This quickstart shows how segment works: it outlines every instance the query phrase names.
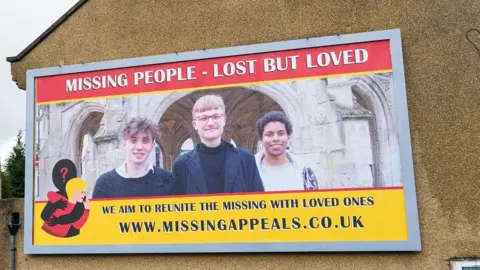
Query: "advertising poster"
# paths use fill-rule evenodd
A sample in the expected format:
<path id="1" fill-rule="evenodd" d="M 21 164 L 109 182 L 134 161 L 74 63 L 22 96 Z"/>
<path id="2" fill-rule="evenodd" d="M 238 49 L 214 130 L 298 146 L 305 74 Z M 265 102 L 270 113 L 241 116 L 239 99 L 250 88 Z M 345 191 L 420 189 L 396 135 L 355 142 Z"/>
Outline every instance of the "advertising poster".
<path id="1" fill-rule="evenodd" d="M 67 66 L 60 66 L 28 71 L 27 166 L 25 212 L 25 254 L 98 253 L 159 253 L 355 251 L 421 251 L 400 30 L 384 31 L 279 42 Z"/>

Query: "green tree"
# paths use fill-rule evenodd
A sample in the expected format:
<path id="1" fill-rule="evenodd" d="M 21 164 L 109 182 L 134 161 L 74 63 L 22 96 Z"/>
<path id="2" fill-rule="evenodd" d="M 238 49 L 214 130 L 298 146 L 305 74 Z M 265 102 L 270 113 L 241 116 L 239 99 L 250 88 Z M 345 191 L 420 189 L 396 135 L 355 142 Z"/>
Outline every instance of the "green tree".
<path id="1" fill-rule="evenodd" d="M 17 136 L 16 144 L 14 146 L 9 156 L 6 161 L 5 168 L 3 172 L 2 183 L 2 198 L 24 198 L 25 180 L 25 145 L 23 141 L 23 132 L 20 130 Z M 3 188 L 5 187 L 5 193 Z"/>
<path id="2" fill-rule="evenodd" d="M 11 183 L 6 179 L 2 164 L 1 163 L 1 158 L 0 160 L 0 172 L 1 190 L 1 198 L 11 198 L 12 196 L 12 190 Z"/>

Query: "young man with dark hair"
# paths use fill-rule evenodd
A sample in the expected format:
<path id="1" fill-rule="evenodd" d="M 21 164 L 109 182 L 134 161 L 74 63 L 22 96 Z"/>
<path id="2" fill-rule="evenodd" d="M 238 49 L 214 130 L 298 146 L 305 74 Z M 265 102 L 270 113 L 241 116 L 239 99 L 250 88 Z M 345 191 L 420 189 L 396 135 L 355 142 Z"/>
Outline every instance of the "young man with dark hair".
<path id="1" fill-rule="evenodd" d="M 224 103 L 221 97 L 214 95 L 207 95 L 197 100 L 192 110 L 193 119 L 192 124 L 200 137 L 201 141 L 193 150 L 180 156 L 173 164 L 173 170 L 175 181 L 172 190 L 172 194 L 195 194 L 245 192 L 253 192 L 264 191 L 261 179 L 257 169 L 254 156 L 249 150 L 239 147 L 235 147 L 231 144 L 223 140 L 222 137 L 226 120 Z"/>
<path id="2" fill-rule="evenodd" d="M 153 166 L 153 162 L 149 160 L 151 154 L 155 147 L 155 141 L 158 141 L 160 136 L 157 125 L 151 121 L 145 118 L 136 117 L 130 120 L 126 125 L 122 132 L 125 150 L 125 162 L 117 168 L 103 174 L 99 178 L 96 182 L 93 193 L 92 198 L 114 198 L 137 197 L 165 195 L 169 193 L 170 186 L 173 181 L 173 173 L 167 171 Z"/>
<path id="3" fill-rule="evenodd" d="M 276 111 L 266 114 L 256 122 L 257 134 L 263 146 L 263 151 L 258 152 L 255 156 L 257 165 L 266 191 L 299 190 L 305 190 L 318 189 L 318 183 L 315 175 L 312 169 L 297 156 L 287 150 L 288 143 L 293 130 L 291 122 L 284 113 Z"/>

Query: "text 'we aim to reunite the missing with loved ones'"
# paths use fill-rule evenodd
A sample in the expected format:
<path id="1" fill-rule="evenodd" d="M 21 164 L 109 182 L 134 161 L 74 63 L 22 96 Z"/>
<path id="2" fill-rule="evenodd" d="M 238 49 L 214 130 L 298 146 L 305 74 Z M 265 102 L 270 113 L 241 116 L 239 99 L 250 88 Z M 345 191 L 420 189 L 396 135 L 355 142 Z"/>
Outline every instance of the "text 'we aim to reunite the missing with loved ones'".
<path id="1" fill-rule="evenodd" d="M 365 227 L 362 216 L 342 216 L 333 217 L 327 216 L 311 216 L 306 218 L 294 217 L 264 217 L 226 218 L 198 220 L 166 220 L 162 218 L 160 227 L 156 221 L 119 222 L 119 228 L 122 233 L 163 232 L 229 231 L 258 230 L 262 231 L 271 230 L 293 230 L 344 229 L 351 228 L 360 229 Z M 193 203 L 189 202 L 168 204 L 151 204 L 121 205 L 118 210 L 113 206 L 102 206 L 103 215 L 120 215 L 140 213 L 150 213 L 154 214 L 178 212 L 193 212 L 200 211 L 204 212 L 221 211 L 243 211 L 263 209 L 269 209 L 274 210 L 268 215 L 275 215 L 274 209 L 301 208 L 307 209 L 339 207 L 370 207 L 375 204 L 372 196 L 366 197 L 323 198 L 297 199 L 267 200 L 257 200 L 214 202 L 203 202 Z"/>

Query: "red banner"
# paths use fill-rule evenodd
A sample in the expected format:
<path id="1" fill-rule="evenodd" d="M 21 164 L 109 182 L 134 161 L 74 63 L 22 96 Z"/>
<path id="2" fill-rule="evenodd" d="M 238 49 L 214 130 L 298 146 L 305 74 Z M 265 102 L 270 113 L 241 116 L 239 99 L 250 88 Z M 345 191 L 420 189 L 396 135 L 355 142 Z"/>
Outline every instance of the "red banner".
<path id="1" fill-rule="evenodd" d="M 273 81 L 298 79 L 346 74 L 388 71 L 392 69 L 389 41 L 370 42 L 312 48 L 229 57 L 142 66 L 42 77 L 36 78 L 36 103 L 48 103 L 61 102 L 108 96 L 113 96 L 188 89 L 210 88 L 233 85 L 248 84 Z"/>

